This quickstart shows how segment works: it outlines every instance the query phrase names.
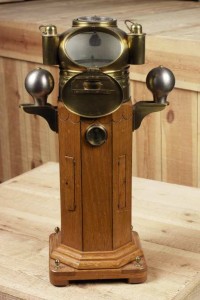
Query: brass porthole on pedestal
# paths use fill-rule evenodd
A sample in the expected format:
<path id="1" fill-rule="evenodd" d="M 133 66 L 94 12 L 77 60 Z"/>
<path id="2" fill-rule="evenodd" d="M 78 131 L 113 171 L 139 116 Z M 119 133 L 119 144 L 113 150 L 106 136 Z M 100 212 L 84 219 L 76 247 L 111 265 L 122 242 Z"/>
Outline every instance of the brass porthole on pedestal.
<path id="1" fill-rule="evenodd" d="M 86 141 L 91 145 L 94 146 L 100 146 L 106 142 L 107 138 L 107 132 L 103 125 L 91 125 L 87 130 L 85 134 Z"/>

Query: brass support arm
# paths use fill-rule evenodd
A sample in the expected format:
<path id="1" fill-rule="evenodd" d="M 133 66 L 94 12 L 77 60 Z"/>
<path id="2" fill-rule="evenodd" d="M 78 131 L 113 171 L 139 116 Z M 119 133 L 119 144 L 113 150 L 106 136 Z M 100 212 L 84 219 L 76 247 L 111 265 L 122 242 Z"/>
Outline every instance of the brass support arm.
<path id="1" fill-rule="evenodd" d="M 52 131 L 58 132 L 58 116 L 57 107 L 55 106 L 53 106 L 47 103 L 45 106 L 37 106 L 33 104 L 21 104 L 20 107 L 22 107 L 25 112 L 31 114 L 38 115 L 42 117 L 48 122 L 49 126 Z"/>
<path id="2" fill-rule="evenodd" d="M 160 111 L 164 110 L 168 103 L 160 104 L 161 103 L 156 103 L 153 101 L 140 101 L 133 105 L 133 131 L 139 128 L 144 117 L 151 113 Z"/>

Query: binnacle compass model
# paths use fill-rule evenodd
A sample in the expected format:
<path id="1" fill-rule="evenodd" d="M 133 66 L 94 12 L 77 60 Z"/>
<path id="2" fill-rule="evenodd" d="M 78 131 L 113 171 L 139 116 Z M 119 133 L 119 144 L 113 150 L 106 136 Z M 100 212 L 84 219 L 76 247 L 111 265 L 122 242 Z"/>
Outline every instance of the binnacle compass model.
<path id="1" fill-rule="evenodd" d="M 51 92 L 54 86 L 54 81 L 50 72 L 40 68 L 35 69 L 28 74 L 25 81 L 26 90 L 33 96 L 34 103 L 21 105 L 26 113 L 39 115 L 46 119 L 51 129 L 59 134 L 59 147 L 60 185 L 61 211 L 61 228 L 56 227 L 55 232 L 50 235 L 50 245 L 49 264 L 50 280 L 53 285 L 60 286 L 67 285 L 70 281 L 94 279 L 125 279 L 130 283 L 140 283 L 145 281 L 147 276 L 147 268 L 143 251 L 141 247 L 138 234 L 132 228 L 132 132 L 138 129 L 144 117 L 150 113 L 161 111 L 168 105 L 167 96 L 174 86 L 175 80 L 173 73 L 166 67 L 160 66 L 151 70 L 147 76 L 147 86 L 153 94 L 153 100 L 136 102 L 133 106 L 131 101 L 129 89 L 129 65 L 139 65 L 145 63 L 145 36 L 141 25 L 130 20 L 125 21 L 128 33 L 118 28 L 116 19 L 106 17 L 90 16 L 73 19 L 72 27 L 58 35 L 56 25 L 41 25 L 43 48 L 43 64 L 51 66 L 57 65 L 59 69 L 59 92 L 57 105 L 53 106 L 47 102 L 47 97 Z"/>

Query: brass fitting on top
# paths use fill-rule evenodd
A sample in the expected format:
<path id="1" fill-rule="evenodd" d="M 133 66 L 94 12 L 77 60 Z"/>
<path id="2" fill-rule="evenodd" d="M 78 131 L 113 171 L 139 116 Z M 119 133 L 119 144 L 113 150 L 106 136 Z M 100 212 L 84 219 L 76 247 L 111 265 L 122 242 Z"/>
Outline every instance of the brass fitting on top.
<path id="1" fill-rule="evenodd" d="M 57 27 L 54 25 L 41 25 L 39 28 L 42 34 L 43 62 L 46 65 L 55 65 L 59 64 L 58 57 L 59 37 L 57 33 Z"/>
<path id="2" fill-rule="evenodd" d="M 130 31 L 127 35 L 128 42 L 128 46 L 130 50 L 129 53 L 129 64 L 139 65 L 140 64 L 144 64 L 145 62 L 145 36 L 146 34 L 142 32 L 142 27 L 140 24 L 136 23 L 131 20 L 125 20 L 125 23 L 127 27 Z"/>

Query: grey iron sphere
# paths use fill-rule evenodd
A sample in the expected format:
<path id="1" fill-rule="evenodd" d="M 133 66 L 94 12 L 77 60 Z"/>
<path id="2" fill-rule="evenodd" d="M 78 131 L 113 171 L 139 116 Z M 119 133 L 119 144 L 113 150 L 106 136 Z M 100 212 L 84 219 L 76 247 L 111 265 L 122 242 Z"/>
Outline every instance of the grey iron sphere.
<path id="1" fill-rule="evenodd" d="M 44 69 L 38 68 L 37 68 L 28 73 L 28 74 L 25 80 L 25 87 L 27 91 L 33 98 L 35 102 L 35 105 L 45 105 L 47 101 L 47 97 L 52 91 L 54 87 L 54 81 L 53 77 L 50 72 Z"/>
<path id="2" fill-rule="evenodd" d="M 148 74 L 146 78 L 146 84 L 148 89 L 153 93 L 154 99 L 155 102 L 159 102 L 161 103 L 166 102 L 166 99 L 168 94 L 174 87 L 175 83 L 175 79 L 174 75 L 171 70 L 162 66 L 159 66 L 159 67 L 152 69 Z"/>

